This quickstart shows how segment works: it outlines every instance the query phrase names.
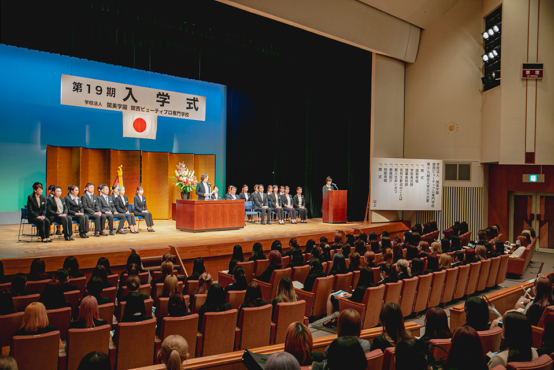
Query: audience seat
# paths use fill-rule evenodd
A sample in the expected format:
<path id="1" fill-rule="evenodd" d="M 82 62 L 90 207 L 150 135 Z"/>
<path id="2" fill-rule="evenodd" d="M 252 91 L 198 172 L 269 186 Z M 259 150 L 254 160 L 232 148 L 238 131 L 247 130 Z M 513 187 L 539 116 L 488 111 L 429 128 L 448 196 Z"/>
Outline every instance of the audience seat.
<path id="1" fill-rule="evenodd" d="M 271 327 L 271 344 L 277 344 L 284 343 L 288 326 L 294 322 L 303 322 L 306 309 L 306 303 L 303 299 L 296 302 L 288 302 L 278 303 L 275 308 L 273 315 Z"/>
<path id="2" fill-rule="evenodd" d="M 143 284 L 138 288 L 138 292 L 145 295 L 150 297 L 152 286 L 149 284 Z M 120 297 L 124 297 L 125 295 L 129 294 L 129 290 L 127 286 L 122 286 L 120 290 Z"/>
<path id="3" fill-rule="evenodd" d="M 116 357 L 116 365 L 117 369 L 131 369 L 139 367 L 152 365 L 154 354 L 154 350 L 156 319 L 151 319 L 138 322 L 120 323 L 117 326 L 114 338 L 114 343 L 117 348 Z"/>
<path id="4" fill-rule="evenodd" d="M 428 308 L 434 307 L 438 306 L 441 302 L 444 289 L 445 286 L 446 270 L 441 270 L 443 271 L 433 272 L 433 277 L 429 297 Z"/>
<path id="5" fill-rule="evenodd" d="M 542 315 L 539 321 L 537 326 L 543 328 L 544 328 L 544 322 L 547 314 L 553 312 L 554 312 L 554 305 L 550 305 L 552 306 L 547 306 L 544 310 Z"/>
<path id="6" fill-rule="evenodd" d="M 376 287 L 367 288 L 361 304 L 344 298 L 339 298 L 339 311 L 341 312 L 346 309 L 352 309 L 356 311 L 360 314 L 362 325 L 362 329 L 367 329 L 375 327 L 379 322 L 379 315 L 382 307 L 385 290 L 384 284 Z"/>
<path id="7" fill-rule="evenodd" d="M 207 296 L 207 294 L 195 294 L 192 301 L 191 310 L 192 313 L 198 313 L 201 306 L 205 303 Z"/>
<path id="8" fill-rule="evenodd" d="M 7 282 L 7 283 L 0 284 L 0 291 L 6 290 L 10 290 L 11 288 L 11 282 Z"/>
<path id="9" fill-rule="evenodd" d="M 492 258 L 491 259 L 491 264 L 488 278 L 486 284 L 486 288 L 491 288 L 495 286 L 499 271 L 501 261 L 501 257 L 494 257 Z"/>
<path id="10" fill-rule="evenodd" d="M 149 283 L 149 273 L 150 272 L 146 271 L 138 274 L 138 276 L 141 281 L 146 281 L 144 282 Z M 119 283 L 120 287 L 121 288 L 122 288 L 127 285 L 126 284 L 128 278 L 128 274 L 126 273 L 125 273 L 121 275 L 121 279 Z"/>
<path id="11" fill-rule="evenodd" d="M 326 306 L 327 300 L 332 290 L 334 280 L 334 276 L 329 276 L 316 279 L 313 287 L 312 292 L 308 292 L 294 288 L 300 299 L 306 301 L 305 316 L 311 317 L 312 316 L 316 317 L 326 314 Z"/>
<path id="12" fill-rule="evenodd" d="M 44 290 L 46 286 L 53 279 L 44 279 L 46 280 L 34 281 L 28 281 L 25 287 L 28 291 L 29 290 L 33 291 L 40 295 Z"/>
<path id="13" fill-rule="evenodd" d="M 77 312 L 77 307 L 78 307 L 81 296 L 79 289 L 74 291 L 72 291 L 64 292 L 64 295 L 67 302 L 71 303 L 72 308 L 73 312 Z"/>
<path id="14" fill-rule="evenodd" d="M 163 291 L 163 287 L 164 283 L 157 283 L 153 288 L 152 293 L 152 297 L 155 303 L 156 302 L 158 301 L 158 297 L 161 296 L 161 295 Z M 182 281 L 178 281 L 178 292 L 182 292 L 183 288 L 183 283 Z"/>
<path id="15" fill-rule="evenodd" d="M 209 312 L 205 313 L 202 322 L 202 327 L 201 331 L 202 335 L 201 356 L 207 356 L 230 352 L 234 350 L 237 309 L 233 309 L 222 312 Z"/>
<path id="16" fill-rule="evenodd" d="M 0 348 L 3 347 L 10 346 L 12 339 L 13 335 L 17 330 L 21 328 L 24 312 L 16 312 L 16 313 L 5 315 L 0 315 Z"/>
<path id="17" fill-rule="evenodd" d="M 431 348 L 434 359 L 438 362 L 442 357 L 443 361 L 443 365 L 446 362 L 449 352 L 452 345 L 451 338 L 447 339 L 435 339 L 429 340 L 429 345 L 433 348 Z"/>
<path id="18" fill-rule="evenodd" d="M 481 331 L 477 332 L 480 338 L 483 348 L 483 354 L 485 355 L 489 352 L 498 352 L 500 348 L 502 337 L 502 330 L 499 326 L 491 330 Z"/>
<path id="19" fill-rule="evenodd" d="M 459 267 L 455 267 L 445 270 L 446 274 L 444 290 L 442 300 L 441 298 L 441 303 L 447 303 L 452 301 L 455 289 L 456 289 L 458 275 L 459 271 Z"/>
<path id="20" fill-rule="evenodd" d="M 152 271 L 152 280 L 156 280 L 161 278 L 163 275 L 161 270 L 157 270 L 159 271 Z M 179 272 L 177 272 L 179 271 L 174 269 L 171 274 L 177 276 Z"/>
<path id="21" fill-rule="evenodd" d="M 383 365 L 382 369 L 385 370 L 395 370 L 395 347 L 390 347 L 385 349 L 384 354 Z"/>
<path id="22" fill-rule="evenodd" d="M 269 265 L 269 260 L 267 259 L 263 259 L 265 260 L 256 260 L 254 266 L 254 277 L 261 275 L 267 268 Z"/>
<path id="23" fill-rule="evenodd" d="M 300 266 L 292 267 L 291 280 L 296 281 L 298 281 L 303 284 L 305 280 L 305 279 L 309 274 L 310 270 L 310 266 L 308 265 L 304 265 L 306 266 Z"/>
<path id="24" fill-rule="evenodd" d="M 246 294 L 246 290 L 241 290 L 243 291 L 228 291 L 227 293 L 226 300 L 231 306 L 231 308 L 239 310 L 237 309 L 244 303 L 244 299 Z"/>
<path id="25" fill-rule="evenodd" d="M 117 292 L 117 288 L 114 286 L 115 287 L 104 288 L 100 294 L 100 295 L 104 297 L 108 297 L 110 300 L 110 302 L 115 303 L 116 301 Z"/>
<path id="26" fill-rule="evenodd" d="M 385 303 L 389 302 L 393 302 L 399 305 L 400 305 L 400 301 L 402 288 L 402 284 L 403 284 L 402 280 L 397 281 L 399 282 L 393 283 L 389 283 L 385 284 L 385 292 L 384 301 Z"/>
<path id="27" fill-rule="evenodd" d="M 109 353 L 110 325 L 104 325 L 102 326 L 86 329 L 70 329 L 68 332 L 65 350 L 66 356 L 66 370 L 77 370 L 80 362 L 84 356 L 91 352 L 97 351 L 107 354 Z"/>
<path id="28" fill-rule="evenodd" d="M 458 267 L 458 276 L 455 289 L 453 298 L 455 299 L 459 299 L 463 297 L 465 293 L 466 288 L 469 276 L 470 269 L 470 265 L 464 265 Z"/>
<path id="29" fill-rule="evenodd" d="M 220 271 L 218 271 L 218 284 L 219 284 L 224 288 L 228 286 L 229 285 L 233 284 L 234 280 L 233 279 L 233 275 L 231 274 Z"/>
<path id="30" fill-rule="evenodd" d="M 185 288 L 183 294 L 184 295 L 190 295 L 198 290 L 199 283 L 198 280 L 187 280 L 185 284 Z"/>
<path id="31" fill-rule="evenodd" d="M 521 257 L 509 257 L 507 264 L 507 273 L 510 274 L 519 276 L 524 274 L 525 271 L 530 262 L 532 255 L 532 250 L 534 250 L 534 246 L 530 243 L 525 249 Z"/>
<path id="32" fill-rule="evenodd" d="M 478 281 L 477 283 L 476 292 L 480 292 L 486 289 L 486 285 L 489 277 L 491 265 L 492 262 L 490 258 L 485 260 L 481 261 L 481 268 Z"/>
<path id="33" fill-rule="evenodd" d="M 198 313 L 181 317 L 165 317 L 162 319 L 160 337 L 156 339 L 156 353 L 160 348 L 163 341 L 168 335 L 180 335 L 187 341 L 189 348 L 189 358 L 193 358 L 196 357 L 197 342 L 201 340 L 197 331 L 199 318 Z"/>
<path id="34" fill-rule="evenodd" d="M 86 284 L 87 281 L 85 276 L 77 278 L 72 278 L 69 280 L 69 284 L 77 286 L 79 291 L 80 291 L 80 298 L 84 297 L 84 295 Z"/>
<path id="35" fill-rule="evenodd" d="M 248 261 L 246 262 L 238 262 L 236 266 L 240 266 L 244 268 L 245 272 L 245 277 L 249 285 L 252 281 L 254 276 L 254 269 L 255 261 Z"/>
<path id="36" fill-rule="evenodd" d="M 433 275 L 431 274 L 427 274 L 418 277 L 418 284 L 415 302 L 414 307 L 414 312 L 417 313 L 426 310 L 429 299 L 430 292 Z"/>
<path id="37" fill-rule="evenodd" d="M 107 276 L 108 281 L 113 287 L 117 287 L 119 282 L 119 276 L 116 274 L 112 274 Z"/>
<path id="38" fill-rule="evenodd" d="M 380 272 L 381 274 L 380 268 L 378 267 L 372 267 L 371 269 L 374 275 L 374 282 L 376 283 L 380 281 L 381 279 Z"/>
<path id="39" fill-rule="evenodd" d="M 542 346 L 544 329 L 540 327 L 536 326 L 532 326 L 532 330 L 533 346 L 535 348 L 541 348 Z"/>
<path id="40" fill-rule="evenodd" d="M 291 268 L 287 268 L 283 269 L 274 270 L 269 283 L 264 282 L 257 279 L 253 280 L 260 286 L 262 293 L 263 300 L 267 302 L 271 302 L 275 297 L 277 293 L 278 287 L 280 282 L 283 277 L 288 277 L 290 278 L 292 270 Z"/>
<path id="41" fill-rule="evenodd" d="M 384 357 L 382 350 L 378 349 L 369 352 L 365 354 L 367 362 L 367 365 L 366 370 L 377 370 L 382 369 L 383 365 Z"/>
<path id="42" fill-rule="evenodd" d="M 100 305 L 98 306 L 99 312 L 99 317 L 101 320 L 105 320 L 112 328 L 113 324 L 113 316 L 115 308 L 115 307 L 114 303 L 105 303 L 107 304 Z"/>
<path id="43" fill-rule="evenodd" d="M 55 327 L 60 333 L 60 337 L 63 341 L 66 338 L 69 326 L 71 322 L 71 312 L 72 312 L 70 307 L 64 307 L 64 308 L 48 310 L 46 311 L 48 317 L 49 325 Z"/>
<path id="44" fill-rule="evenodd" d="M 235 350 L 242 350 L 266 346 L 270 344 L 271 320 L 273 306 L 269 304 L 264 306 L 259 307 L 243 308 L 240 313 L 238 324 L 237 337 L 235 341 Z"/>
<path id="45" fill-rule="evenodd" d="M 342 290 L 342 291 L 350 293 L 351 291 L 352 279 L 353 275 L 352 272 L 349 272 L 345 274 L 337 274 L 333 276 L 335 276 L 333 288 L 333 292 L 336 292 Z"/>
<path id="46" fill-rule="evenodd" d="M 474 293 L 475 293 L 480 274 L 482 263 L 483 262 L 479 261 L 474 263 L 469 264 L 470 266 L 468 281 L 466 288 L 465 295 L 468 296 Z"/>
<path id="47" fill-rule="evenodd" d="M 290 258 L 292 257 L 288 256 L 282 256 L 282 266 L 284 267 L 288 266 L 289 262 L 290 264 Z"/>
<path id="48" fill-rule="evenodd" d="M 25 311 L 25 309 L 30 303 L 34 302 L 38 302 L 40 298 L 40 294 L 32 294 L 32 295 L 13 297 L 12 299 L 15 311 Z"/>
<path id="49" fill-rule="evenodd" d="M 333 265 L 333 261 L 332 260 L 327 262 L 325 267 L 323 271 L 328 275 L 329 275 L 331 270 L 332 270 Z M 331 252 L 333 252 L 332 250 Z"/>
<path id="50" fill-rule="evenodd" d="M 152 314 L 153 301 L 150 297 L 149 299 L 145 299 L 144 302 L 146 310 L 146 315 L 147 315 L 151 316 Z M 118 306 L 119 307 L 117 319 L 119 322 L 123 316 L 126 304 L 126 301 L 121 301 Z"/>
<path id="51" fill-rule="evenodd" d="M 527 370 L 525 369 L 534 370 L 552 370 L 553 366 L 553 361 L 550 356 L 546 354 L 541 356 L 535 360 L 524 362 L 513 362 L 507 363 L 506 370 Z"/>
<path id="52" fill-rule="evenodd" d="M 359 280 L 360 275 L 360 271 L 353 271 L 352 283 L 351 290 L 352 291 L 356 288 Z"/>
<path id="53" fill-rule="evenodd" d="M 400 308 L 401 308 L 404 318 L 412 314 L 414 305 L 415 297 L 417 293 L 418 277 L 408 279 L 404 279 L 402 287 Z"/>
<path id="54" fill-rule="evenodd" d="M 59 331 L 54 331 L 48 333 L 29 336 L 14 336 L 12 340 L 11 355 L 16 361 L 19 369 L 23 369 L 58 370 L 58 358 L 60 342 L 60 335 Z"/>

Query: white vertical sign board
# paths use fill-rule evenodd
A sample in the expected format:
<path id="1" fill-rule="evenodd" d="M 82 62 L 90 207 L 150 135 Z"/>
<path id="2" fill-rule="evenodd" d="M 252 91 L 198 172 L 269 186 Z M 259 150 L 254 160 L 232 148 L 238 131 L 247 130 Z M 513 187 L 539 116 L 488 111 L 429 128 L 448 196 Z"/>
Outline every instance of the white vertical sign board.
<path id="1" fill-rule="evenodd" d="M 443 160 L 392 158 L 371 158 L 371 199 L 370 210 L 441 210 L 442 204 L 442 182 Z"/>

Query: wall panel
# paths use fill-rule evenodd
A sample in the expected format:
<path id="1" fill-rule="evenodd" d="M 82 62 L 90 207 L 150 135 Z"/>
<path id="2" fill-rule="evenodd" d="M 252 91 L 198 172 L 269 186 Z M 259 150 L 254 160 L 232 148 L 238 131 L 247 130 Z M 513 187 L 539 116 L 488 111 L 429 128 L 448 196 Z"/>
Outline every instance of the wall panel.
<path id="1" fill-rule="evenodd" d="M 63 196 L 65 196 L 68 186 L 73 184 L 78 185 L 80 182 L 80 148 L 64 147 L 47 146 L 47 160 L 46 187 L 53 184 L 61 187 Z"/>
<path id="2" fill-rule="evenodd" d="M 109 166 L 110 160 L 110 150 L 106 149 L 95 149 L 81 148 L 81 156 L 80 167 L 81 169 L 80 184 L 81 193 L 83 192 L 85 184 L 89 182 L 95 184 L 95 193 L 98 185 L 103 184 L 110 184 L 110 170 Z"/>
<path id="3" fill-rule="evenodd" d="M 110 181 L 109 185 L 111 186 L 117 175 L 117 170 L 120 165 L 122 165 L 123 177 L 123 185 L 126 189 L 126 195 L 129 199 L 129 203 L 133 203 L 134 194 L 136 187 L 140 185 L 141 169 L 140 170 L 141 156 L 140 151 L 110 150 Z"/>
<path id="4" fill-rule="evenodd" d="M 160 152 L 146 152 L 142 151 L 142 186 L 144 189 L 144 196 L 147 201 L 148 210 L 152 215 L 154 219 L 168 219 L 171 215 L 171 207 L 169 207 L 169 194 L 167 190 L 168 157 L 168 153 Z"/>
<path id="5" fill-rule="evenodd" d="M 168 201 L 169 213 L 168 218 L 172 217 L 171 216 L 171 208 L 176 199 L 180 199 L 181 195 L 180 189 L 174 185 L 174 179 L 170 178 L 170 176 L 175 176 L 176 165 L 183 161 L 189 170 L 194 170 L 195 160 L 195 154 L 181 154 L 169 153 L 167 173 L 168 178 L 167 182 L 168 186 L 168 191 L 169 197 Z M 197 174 L 198 179 L 200 174 Z M 190 193 L 193 194 L 194 192 Z"/>

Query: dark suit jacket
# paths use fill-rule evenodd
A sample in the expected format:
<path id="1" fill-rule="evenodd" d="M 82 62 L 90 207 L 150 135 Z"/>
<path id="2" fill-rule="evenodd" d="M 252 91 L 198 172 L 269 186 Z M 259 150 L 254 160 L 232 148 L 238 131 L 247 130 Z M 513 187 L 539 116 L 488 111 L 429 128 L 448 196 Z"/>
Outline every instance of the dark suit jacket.
<path id="1" fill-rule="evenodd" d="M 256 193 L 258 192 L 254 193 L 252 197 L 254 202 L 255 202 L 255 209 L 260 209 L 264 206 L 267 206 L 268 204 L 268 198 L 266 194 L 264 193 Z"/>
<path id="2" fill-rule="evenodd" d="M 213 194 L 210 197 L 210 199 L 215 200 L 220 200 L 222 199 L 221 194 L 217 193 Z"/>
<path id="3" fill-rule="evenodd" d="M 294 195 L 293 200 L 293 204 L 294 208 L 299 208 L 299 200 L 298 195 Z M 302 205 L 305 209 L 306 207 L 306 201 L 304 195 L 301 195 L 302 201 Z"/>
<path id="4" fill-rule="evenodd" d="M 205 194 L 206 194 L 203 182 L 198 182 L 197 185 L 195 192 L 198 196 L 198 200 L 204 200 L 205 198 Z M 211 191 L 211 184 L 209 183 L 207 183 L 209 191 L 210 193 Z"/>
<path id="5" fill-rule="evenodd" d="M 71 322 L 68 329 L 86 329 L 86 321 L 84 320 L 79 320 L 81 321 L 77 321 Z M 95 327 L 97 327 L 107 325 L 107 321 L 103 320 L 97 320 L 93 318 L 94 326 Z"/>
<path id="6" fill-rule="evenodd" d="M 117 196 L 119 197 L 115 198 L 114 205 L 115 208 L 118 213 L 126 213 L 128 209 L 129 201 L 128 203 L 128 198 L 125 196 Z"/>
<path id="7" fill-rule="evenodd" d="M 283 206 L 288 206 L 287 203 L 287 196 L 288 195 L 284 194 L 280 196 L 283 204 Z M 293 199 L 294 199 L 292 195 L 289 192 L 288 196 L 290 196 L 290 207 L 292 207 L 294 206 Z"/>
<path id="8" fill-rule="evenodd" d="M 278 206 L 283 206 L 282 201 L 279 196 L 280 195 L 275 196 L 275 194 L 270 194 L 272 195 L 269 195 L 268 199 L 271 203 L 271 208 L 274 209 Z M 279 200 L 279 204 L 277 206 L 277 199 Z"/>
<path id="9" fill-rule="evenodd" d="M 225 195 L 225 199 L 228 200 L 234 200 L 232 197 L 232 194 L 228 193 Z M 241 199 L 239 195 L 240 194 L 235 194 L 235 200 L 236 200 Z"/>
<path id="10" fill-rule="evenodd" d="M 135 194 L 134 201 L 134 211 L 139 212 L 144 212 L 144 210 L 147 210 L 145 197 L 143 197 L 142 202 L 137 194 L 136 196 Z"/>
<path id="11" fill-rule="evenodd" d="M 322 189 L 322 193 L 325 194 L 327 191 L 334 190 L 332 184 L 330 188 L 327 187 L 327 185 L 324 185 Z"/>
<path id="12" fill-rule="evenodd" d="M 92 200 L 88 193 L 86 192 L 82 195 L 81 200 L 82 204 L 85 214 L 90 215 L 94 214 L 94 213 L 99 211 L 98 209 L 97 198 L 96 196 L 92 194 Z"/>
<path id="13" fill-rule="evenodd" d="M 248 198 L 247 200 L 244 192 L 240 192 L 242 193 L 238 194 L 239 199 L 244 199 L 246 201 L 252 201 L 252 197 L 250 193 L 246 192 L 247 195 L 248 193 Z"/>
<path id="14" fill-rule="evenodd" d="M 68 210 L 67 206 L 65 202 L 61 197 L 60 199 L 63 207 L 63 211 L 60 213 L 58 212 L 57 205 L 56 201 L 53 199 L 48 202 L 47 203 L 46 212 L 48 217 L 52 219 L 56 216 L 58 216 L 61 214 L 68 214 Z"/>
<path id="15" fill-rule="evenodd" d="M 278 266 L 271 263 L 261 275 L 256 277 L 256 279 L 269 283 L 271 279 L 274 270 L 280 269 L 282 268 Z"/>
<path id="16" fill-rule="evenodd" d="M 107 212 L 112 212 L 112 214 L 115 210 L 115 209 L 113 201 L 108 195 L 105 200 L 103 195 L 98 195 L 97 198 L 98 208 L 100 212 L 104 214 Z"/>
<path id="17" fill-rule="evenodd" d="M 71 196 L 67 195 L 64 199 L 66 205 L 68 209 L 68 215 L 73 216 L 77 213 L 84 213 L 83 205 L 81 199 L 77 196 L 75 200 L 72 200 Z"/>
<path id="18" fill-rule="evenodd" d="M 28 217 L 29 221 L 35 219 L 40 216 L 46 216 L 46 198 L 44 195 L 40 195 L 39 200 L 39 205 L 36 199 L 34 193 L 30 195 L 29 194 L 27 202 Z"/>

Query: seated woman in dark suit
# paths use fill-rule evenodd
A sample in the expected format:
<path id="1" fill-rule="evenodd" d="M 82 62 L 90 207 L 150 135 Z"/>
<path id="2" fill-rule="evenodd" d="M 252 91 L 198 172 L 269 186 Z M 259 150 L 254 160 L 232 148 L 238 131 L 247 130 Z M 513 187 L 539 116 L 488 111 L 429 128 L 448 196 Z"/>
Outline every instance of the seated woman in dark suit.
<path id="1" fill-rule="evenodd" d="M 281 197 L 280 196 L 278 192 L 278 188 L 276 184 L 274 187 L 273 185 L 273 193 L 269 195 L 268 199 L 270 200 L 271 206 L 272 211 L 276 212 L 277 217 L 280 225 L 285 223 L 284 219 L 285 217 L 284 210 Z"/>
<path id="2" fill-rule="evenodd" d="M 192 275 L 188 276 L 186 280 L 198 280 L 200 276 L 201 275 L 205 272 L 205 268 L 204 261 L 202 257 L 198 257 L 193 260 L 193 264 Z"/>
<path id="3" fill-rule="evenodd" d="M 125 187 L 119 186 L 121 187 L 116 188 L 118 195 L 114 200 L 114 205 L 118 213 L 124 214 L 129 226 L 131 233 L 138 233 L 138 228 L 135 221 L 135 215 L 129 212 L 128 207 L 129 209 L 129 204 L 128 199 L 125 195 Z M 119 221 L 123 223 L 123 220 Z"/>
<path id="4" fill-rule="evenodd" d="M 292 195 L 289 194 L 290 190 L 289 186 L 285 186 L 284 189 L 284 194 L 281 195 L 281 200 L 284 208 L 289 214 L 291 223 L 296 224 L 297 213 L 294 207 Z"/>
<path id="5" fill-rule="evenodd" d="M 293 250 L 291 257 L 291 262 L 285 267 L 288 268 L 297 267 L 306 265 L 305 264 L 304 259 L 302 252 L 299 248 Z"/>
<path id="6" fill-rule="evenodd" d="M 113 286 L 108 280 L 108 275 L 105 266 L 101 265 L 97 265 L 93 270 L 92 273 L 90 281 L 89 279 L 89 284 L 92 279 L 92 278 L 97 277 L 101 279 L 103 283 L 103 288 L 109 288 Z"/>
<path id="7" fill-rule="evenodd" d="M 345 274 L 346 272 L 346 267 L 345 256 L 341 253 L 335 253 L 333 257 L 333 265 L 328 275 Z"/>
<path id="8" fill-rule="evenodd" d="M 225 288 L 225 292 L 232 291 L 242 291 L 247 289 L 248 285 L 245 275 L 245 271 L 243 267 L 239 266 L 238 266 L 234 268 L 233 273 L 233 277 L 234 283 L 229 285 Z"/>
<path id="9" fill-rule="evenodd" d="M 148 212 L 146 205 L 146 201 L 143 195 L 144 191 L 142 186 L 138 186 L 136 190 L 136 194 L 134 198 L 134 210 L 133 212 L 135 216 L 139 216 L 143 217 L 146 222 L 148 231 L 151 232 L 156 231 L 152 228 L 153 224 L 152 216 L 150 212 Z"/>
<path id="10" fill-rule="evenodd" d="M 69 241 L 74 240 L 72 237 L 72 220 L 68 213 L 68 209 L 65 201 L 61 198 L 62 192 L 61 188 L 56 186 L 54 191 L 54 195 L 50 202 L 47 203 L 47 216 L 50 220 L 51 224 L 55 222 L 59 224 L 63 227 L 63 231 L 65 240 Z"/>
<path id="11" fill-rule="evenodd" d="M 306 291 L 311 292 L 316 279 L 322 277 L 327 277 L 326 273 L 322 271 L 322 266 L 318 258 L 312 258 L 310 261 L 310 272 L 306 278 L 302 290 Z"/>
<path id="12" fill-rule="evenodd" d="M 439 259 L 437 255 L 435 254 L 429 254 L 427 257 L 427 268 L 424 274 L 427 274 L 439 271 L 440 270 L 439 265 Z"/>
<path id="13" fill-rule="evenodd" d="M 305 198 L 302 194 L 302 187 L 297 187 L 296 191 L 297 193 L 293 198 L 293 204 L 296 211 L 300 216 L 301 220 L 301 223 L 307 223 L 308 210 L 307 210 L 306 206 L 306 202 Z"/>
<path id="14" fill-rule="evenodd" d="M 68 209 L 68 215 L 79 224 L 79 234 L 81 238 L 88 238 L 87 234 L 89 230 L 89 218 L 86 214 L 85 216 L 82 202 L 79 196 L 79 188 L 75 185 L 70 185 L 68 188 L 68 193 L 64 199 L 66 205 Z"/>
<path id="15" fill-rule="evenodd" d="M 43 195 L 43 185 L 37 181 L 33 185 L 33 193 L 27 197 L 28 222 L 32 224 L 36 225 L 37 231 L 40 237 L 39 241 L 46 242 L 51 242 L 50 238 L 50 228 L 51 222 L 46 216 L 46 199 Z"/>
<path id="16" fill-rule="evenodd" d="M 264 272 L 260 275 L 256 277 L 256 279 L 269 283 L 274 270 L 282 269 L 282 258 L 281 254 L 277 251 L 274 250 L 269 253 L 269 265 Z"/>
<path id="17" fill-rule="evenodd" d="M 126 302 L 124 313 L 122 318 L 120 322 L 136 322 L 141 321 L 148 320 L 152 318 L 152 316 L 146 314 L 146 309 L 144 301 L 140 296 L 136 295 L 129 298 Z"/>
<path id="18" fill-rule="evenodd" d="M 49 322 L 45 306 L 39 302 L 32 302 L 26 307 L 22 322 L 21 328 L 14 333 L 14 336 L 25 336 L 41 334 L 52 332 L 58 330 L 54 326 L 49 326 Z"/>
<path id="19" fill-rule="evenodd" d="M 222 286 L 218 284 L 213 284 L 208 290 L 205 304 L 200 307 L 198 314 L 199 315 L 198 330 L 200 331 L 202 328 L 203 317 L 205 313 L 210 312 L 221 312 L 226 311 L 231 309 L 231 305 L 226 302 L 226 294 Z"/>
<path id="20" fill-rule="evenodd" d="M 108 324 L 106 320 L 101 320 L 99 317 L 98 303 L 95 297 L 90 295 L 83 298 L 79 307 L 79 315 L 77 321 L 71 322 L 69 328 L 70 329 L 84 329 L 102 326 Z"/>
<path id="21" fill-rule="evenodd" d="M 411 268 L 411 276 L 412 278 L 415 277 L 422 275 L 423 275 L 423 271 L 424 263 L 422 259 L 418 258 L 414 258 L 412 261 Z"/>

